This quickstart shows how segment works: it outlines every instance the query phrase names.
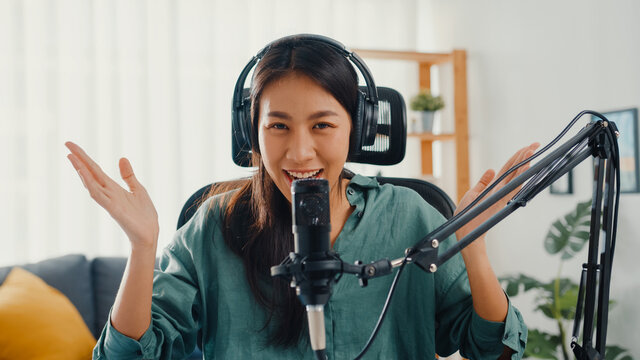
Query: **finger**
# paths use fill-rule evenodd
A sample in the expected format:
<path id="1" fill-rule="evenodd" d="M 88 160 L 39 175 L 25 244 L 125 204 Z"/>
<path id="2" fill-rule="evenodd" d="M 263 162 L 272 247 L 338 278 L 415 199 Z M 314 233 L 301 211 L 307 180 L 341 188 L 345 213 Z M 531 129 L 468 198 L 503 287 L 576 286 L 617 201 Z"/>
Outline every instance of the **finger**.
<path id="1" fill-rule="evenodd" d="M 503 180 L 504 184 L 505 185 L 523 173 L 530 168 L 530 163 L 526 163 L 520 167 L 515 171 L 508 176 Z M 536 147 L 529 148 L 522 154 L 522 158 L 519 162 L 523 161 L 533 155 L 535 148 Z M 507 197 L 511 198 L 521 189 L 522 185 L 520 185 L 507 195 Z"/>
<path id="2" fill-rule="evenodd" d="M 539 149 L 540 144 L 539 142 L 536 142 L 532 143 L 529 147 L 530 149 L 535 151 L 538 147 Z"/>
<path id="3" fill-rule="evenodd" d="M 512 167 L 512 165 L 519 155 L 520 151 L 519 151 L 515 153 L 514 153 L 505 163 L 498 173 L 498 177 L 502 176 L 502 175 Z"/>
<path id="4" fill-rule="evenodd" d="M 519 164 L 532 154 L 531 153 L 528 147 L 519 150 L 517 154 L 518 155 L 514 160 L 513 158 L 513 163 L 509 164 L 509 168 L 505 172 L 509 169 Z M 509 182 L 513 179 L 518 175 L 528 168 L 528 164 L 525 164 L 512 172 L 502 180 L 502 183 L 505 184 Z"/>
<path id="5" fill-rule="evenodd" d="M 88 170 L 93 176 L 96 180 L 101 186 L 106 186 L 107 182 L 110 178 L 104 173 L 97 163 L 92 160 L 81 147 L 72 142 L 69 141 L 64 144 L 76 157 L 79 161 L 83 163 Z"/>
<path id="6" fill-rule="evenodd" d="M 525 161 L 534 155 L 535 151 L 537 150 L 540 145 L 538 142 L 533 143 L 527 147 L 522 158 L 518 163 Z M 530 166 L 530 162 L 528 162 L 528 163 L 520 167 L 517 171 L 517 175 L 518 175 L 527 170 Z"/>
<path id="7" fill-rule="evenodd" d="M 517 164 L 521 163 L 521 162 L 525 161 L 533 155 L 540 145 L 538 142 L 535 142 L 530 145 L 524 149 L 522 156 L 522 158 L 518 160 Z M 530 167 L 530 162 L 518 168 L 518 174 L 523 172 Z"/>
<path id="8" fill-rule="evenodd" d="M 523 154 L 522 158 L 517 161 L 516 165 L 524 161 L 533 155 L 540 145 L 538 142 L 535 142 L 522 149 Z"/>
<path id="9" fill-rule="evenodd" d="M 140 184 L 135 176 L 134 172 L 130 163 L 127 158 L 121 158 L 119 161 L 119 165 L 120 173 L 122 178 L 128 186 L 131 192 L 135 192 L 143 188 L 141 184 Z"/>
<path id="10" fill-rule="evenodd" d="M 516 172 L 516 176 L 519 175 L 525 171 L 530 168 L 530 162 L 529 162 L 518 168 Z M 534 150 L 530 149 L 524 153 L 522 161 L 524 161 L 530 157 L 534 154 Z"/>
<path id="11" fill-rule="evenodd" d="M 82 165 L 80 164 L 78 159 L 72 154 L 68 154 L 67 157 L 78 174 L 82 182 L 84 187 L 87 188 L 87 186 L 81 174 L 80 175 L 80 170 Z"/>
<path id="12" fill-rule="evenodd" d="M 491 169 L 488 169 L 482 176 L 476 185 L 473 187 L 472 191 L 478 194 L 485 190 L 490 183 L 491 183 L 495 176 L 495 171 Z"/>
<path id="13" fill-rule="evenodd" d="M 69 160 L 76 171 L 77 171 L 80 169 L 81 165 L 79 161 L 76 156 L 71 153 L 67 155 L 68 160 Z"/>
<path id="14" fill-rule="evenodd" d="M 467 208 L 469 204 L 473 202 L 478 196 L 492 181 L 495 175 L 495 173 L 491 168 L 485 172 L 477 183 L 470 189 L 466 192 L 460 201 L 458 205 L 454 214 L 456 214 L 463 209 Z"/>
<path id="15" fill-rule="evenodd" d="M 97 183 L 92 175 L 84 164 L 80 162 L 78 158 L 74 154 L 70 154 L 66 157 L 69 159 L 79 175 L 84 186 L 89 192 L 90 196 L 97 202 L 104 207 L 108 203 L 110 199 L 104 190 L 104 188 Z"/>
<path id="16" fill-rule="evenodd" d="M 498 176 L 499 177 L 508 171 L 513 167 L 519 164 L 524 161 L 531 156 L 532 156 L 534 151 L 539 147 L 539 143 L 535 142 L 528 146 L 521 149 L 514 154 L 505 164 L 501 170 Z M 503 183 L 507 183 L 528 168 L 528 164 L 520 167 L 515 171 L 511 173 L 504 179 L 503 178 Z"/>

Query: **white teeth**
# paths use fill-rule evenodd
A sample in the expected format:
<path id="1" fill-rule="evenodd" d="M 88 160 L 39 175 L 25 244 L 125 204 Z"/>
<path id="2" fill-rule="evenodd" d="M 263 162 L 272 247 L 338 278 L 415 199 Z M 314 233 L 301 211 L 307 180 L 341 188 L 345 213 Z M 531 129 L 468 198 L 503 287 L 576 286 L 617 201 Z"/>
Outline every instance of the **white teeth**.
<path id="1" fill-rule="evenodd" d="M 289 175 L 296 179 L 304 179 L 316 176 L 322 170 L 318 170 L 313 172 L 303 172 L 305 173 L 298 172 L 294 172 L 286 170 L 285 170 Z"/>

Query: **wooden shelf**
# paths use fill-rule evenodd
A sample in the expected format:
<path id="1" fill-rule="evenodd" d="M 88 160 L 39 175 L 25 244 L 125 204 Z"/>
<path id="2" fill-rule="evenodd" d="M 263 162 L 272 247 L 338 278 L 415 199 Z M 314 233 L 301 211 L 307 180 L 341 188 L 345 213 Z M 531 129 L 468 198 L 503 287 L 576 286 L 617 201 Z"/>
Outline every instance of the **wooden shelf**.
<path id="1" fill-rule="evenodd" d="M 447 63 L 452 61 L 452 53 L 421 53 L 405 51 L 372 50 L 360 49 L 351 49 L 362 57 L 384 59 L 389 59 L 413 61 L 421 63 L 422 62 L 433 64 Z"/>
<path id="2" fill-rule="evenodd" d="M 468 139 L 467 79 L 466 68 L 466 50 L 454 50 L 449 53 L 425 53 L 406 51 L 397 51 L 362 49 L 351 49 L 363 58 L 372 58 L 394 60 L 400 60 L 417 62 L 419 66 L 418 80 L 420 89 L 431 89 L 431 78 L 430 74 L 431 66 L 447 63 L 453 63 L 453 75 L 454 97 L 453 101 L 454 117 L 454 132 L 446 134 L 436 134 L 428 133 L 408 134 L 408 137 L 419 138 L 421 145 L 422 174 L 428 175 L 433 173 L 433 162 L 432 145 L 434 141 L 454 141 L 456 152 L 456 189 L 458 201 L 470 187 Z"/>
<path id="3" fill-rule="evenodd" d="M 410 137 L 419 138 L 420 140 L 439 141 L 448 141 L 455 140 L 455 133 L 435 134 L 429 132 L 425 132 L 423 133 L 408 133 L 407 136 Z"/>

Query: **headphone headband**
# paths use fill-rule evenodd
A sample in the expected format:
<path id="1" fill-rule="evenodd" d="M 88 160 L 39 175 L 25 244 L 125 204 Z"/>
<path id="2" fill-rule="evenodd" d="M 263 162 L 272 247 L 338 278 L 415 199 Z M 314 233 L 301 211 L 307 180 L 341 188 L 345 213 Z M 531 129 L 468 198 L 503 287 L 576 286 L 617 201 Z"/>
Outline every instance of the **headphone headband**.
<path id="1" fill-rule="evenodd" d="M 314 34 L 298 34 L 296 35 L 290 35 L 273 41 L 269 43 L 252 58 L 242 71 L 236 83 L 234 91 L 234 106 L 241 106 L 243 99 L 241 95 L 243 91 L 247 76 L 254 67 L 274 45 L 291 40 L 316 41 L 330 46 L 339 52 L 353 63 L 363 76 L 367 87 L 367 100 L 373 103 L 378 103 L 378 98 L 377 89 L 373 78 L 369 69 L 361 58 L 355 53 L 350 51 L 341 43 L 335 40 L 325 36 Z"/>

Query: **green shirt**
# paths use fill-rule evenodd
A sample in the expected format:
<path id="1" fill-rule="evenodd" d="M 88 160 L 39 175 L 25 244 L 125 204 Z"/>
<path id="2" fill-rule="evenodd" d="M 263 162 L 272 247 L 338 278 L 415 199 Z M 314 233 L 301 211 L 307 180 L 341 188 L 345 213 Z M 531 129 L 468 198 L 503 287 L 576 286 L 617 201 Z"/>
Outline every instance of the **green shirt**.
<path id="1" fill-rule="evenodd" d="M 221 230 L 221 209 L 208 199 L 189 222 L 182 227 L 164 251 L 154 279 L 151 325 L 138 342 L 126 337 L 107 324 L 94 350 L 94 359 L 160 358 L 182 358 L 189 354 L 198 342 L 206 359 L 315 359 L 307 340 L 302 342 L 297 347 L 285 349 L 265 345 L 265 333 L 258 330 L 265 324 L 265 311 L 255 301 L 246 281 L 242 262 L 224 243 Z M 513 358 L 522 358 L 527 336 L 527 329 L 518 310 L 509 303 L 508 314 L 504 323 L 486 321 L 478 316 L 473 309 L 468 280 L 462 257 L 458 254 L 440 267 L 435 274 L 426 273 L 414 265 L 408 265 L 401 277 L 387 316 L 365 359 L 434 359 L 436 353 L 446 356 L 459 349 L 463 356 L 475 359 L 495 359 L 502 353 L 504 344 L 516 351 Z M 346 222 L 334 245 L 334 249 L 346 263 L 361 260 L 365 263 L 383 258 L 402 258 L 405 249 L 413 245 L 444 221 L 444 217 L 412 190 L 399 186 L 379 185 L 376 180 L 356 175 L 346 188 L 347 199 L 355 209 Z M 326 348 L 329 359 L 353 359 L 362 349 L 375 325 L 393 279 L 392 275 L 370 280 L 367 287 L 361 288 L 353 275 L 345 274 L 333 288 L 333 293 L 325 308 Z M 443 252 L 456 241 L 454 235 L 441 243 L 439 250 Z"/>

